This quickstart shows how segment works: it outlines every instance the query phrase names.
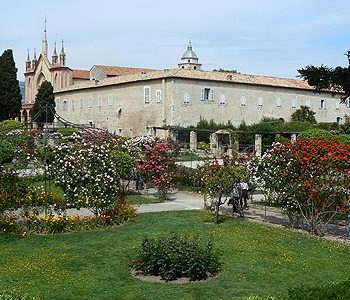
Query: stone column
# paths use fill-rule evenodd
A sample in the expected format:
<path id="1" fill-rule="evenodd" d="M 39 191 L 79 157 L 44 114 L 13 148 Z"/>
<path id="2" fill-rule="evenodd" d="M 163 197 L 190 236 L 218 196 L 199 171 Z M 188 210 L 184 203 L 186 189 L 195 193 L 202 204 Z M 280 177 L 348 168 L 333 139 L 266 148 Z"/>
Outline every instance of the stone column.
<path id="1" fill-rule="evenodd" d="M 190 150 L 192 151 L 196 151 L 197 149 L 197 132 L 195 131 L 190 131 Z"/>
<path id="2" fill-rule="evenodd" d="M 168 132 L 168 138 L 169 138 L 174 141 L 176 140 L 176 138 L 174 130 L 169 129 Z"/>
<path id="3" fill-rule="evenodd" d="M 281 135 L 278 133 L 276 133 L 275 136 L 275 141 L 277 141 L 280 137 Z"/>
<path id="4" fill-rule="evenodd" d="M 218 138 L 216 133 L 212 133 L 210 136 L 210 148 L 211 152 L 213 155 L 213 157 L 218 157 Z"/>
<path id="5" fill-rule="evenodd" d="M 294 133 L 292 133 L 291 136 L 291 142 L 295 142 L 297 138 L 297 135 Z"/>
<path id="6" fill-rule="evenodd" d="M 257 157 L 261 157 L 262 153 L 262 135 L 260 134 L 255 134 L 255 154 Z"/>

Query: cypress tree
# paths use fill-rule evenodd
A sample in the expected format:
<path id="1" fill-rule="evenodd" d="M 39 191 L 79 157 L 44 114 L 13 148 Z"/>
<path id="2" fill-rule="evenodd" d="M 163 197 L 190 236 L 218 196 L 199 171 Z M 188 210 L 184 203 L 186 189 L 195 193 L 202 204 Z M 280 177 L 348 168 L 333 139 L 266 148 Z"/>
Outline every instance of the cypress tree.
<path id="1" fill-rule="evenodd" d="M 11 49 L 6 49 L 0 57 L 0 121 L 9 119 L 13 119 L 20 116 L 21 102 L 21 97 L 19 83 L 17 79 L 17 69 L 13 57 L 13 53 Z"/>
<path id="2" fill-rule="evenodd" d="M 39 127 L 43 127 L 43 123 L 47 122 L 52 123 L 54 119 L 55 111 L 55 103 L 54 99 L 55 99 L 53 91 L 53 87 L 49 81 L 44 81 L 39 88 L 36 96 L 34 105 L 32 111 L 32 120 L 38 123 Z"/>

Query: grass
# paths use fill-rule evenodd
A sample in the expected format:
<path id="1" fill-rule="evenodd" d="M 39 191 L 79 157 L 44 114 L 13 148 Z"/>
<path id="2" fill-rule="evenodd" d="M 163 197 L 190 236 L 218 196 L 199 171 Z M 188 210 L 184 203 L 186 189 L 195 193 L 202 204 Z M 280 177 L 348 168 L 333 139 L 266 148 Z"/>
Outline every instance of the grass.
<path id="1" fill-rule="evenodd" d="M 175 160 L 180 162 L 191 161 L 201 161 L 206 159 L 192 152 L 184 152 L 180 154 L 180 156 Z"/>
<path id="2" fill-rule="evenodd" d="M 151 195 L 147 195 L 135 193 L 132 193 L 130 192 L 127 197 L 127 201 L 129 204 L 136 205 L 147 204 L 160 203 L 165 201 L 163 200 Z"/>
<path id="3" fill-rule="evenodd" d="M 205 222 L 208 218 L 205 213 L 197 211 L 183 211 L 141 214 L 139 221 L 119 227 L 94 231 L 34 236 L 0 235 L 0 289 L 13 288 L 46 299 L 188 299 L 238 299 L 242 296 L 272 294 L 286 291 L 287 287 L 297 286 L 304 283 L 319 284 L 349 278 L 349 268 L 350 252 L 348 246 L 288 230 L 261 225 L 238 219 L 228 219 L 219 225 Z M 167 232 L 178 232 L 203 236 L 212 236 L 214 243 L 222 252 L 222 271 L 219 277 L 205 282 L 196 282 L 187 284 L 153 283 L 139 281 L 130 275 L 129 264 L 135 252 L 135 247 L 139 245 L 145 235 L 152 236 L 160 236 Z"/>

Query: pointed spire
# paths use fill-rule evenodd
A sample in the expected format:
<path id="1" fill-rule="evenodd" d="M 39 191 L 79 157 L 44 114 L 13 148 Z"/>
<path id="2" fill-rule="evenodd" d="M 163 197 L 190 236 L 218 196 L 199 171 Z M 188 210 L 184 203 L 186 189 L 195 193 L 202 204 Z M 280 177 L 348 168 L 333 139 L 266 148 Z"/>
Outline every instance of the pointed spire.
<path id="1" fill-rule="evenodd" d="M 28 48 L 28 52 L 26 64 L 26 70 L 27 72 L 30 68 L 31 70 L 31 64 L 29 50 Z"/>
<path id="2" fill-rule="evenodd" d="M 54 51 L 53 55 L 56 56 L 57 56 L 56 45 L 56 41 L 54 44 Z"/>
<path id="3" fill-rule="evenodd" d="M 34 48 L 34 55 L 31 66 L 33 70 L 34 68 L 35 70 L 37 63 L 36 52 L 36 48 Z"/>
<path id="4" fill-rule="evenodd" d="M 27 62 L 30 62 L 30 58 L 29 47 L 27 50 Z"/>
<path id="5" fill-rule="evenodd" d="M 62 45 L 61 50 L 61 54 L 65 54 L 64 51 L 64 41 L 63 40 L 61 41 Z"/>
<path id="6" fill-rule="evenodd" d="M 61 52 L 59 56 L 59 61 L 60 65 L 65 66 L 66 62 L 66 55 L 64 51 L 63 39 L 62 41 L 62 45 Z"/>
<path id="7" fill-rule="evenodd" d="M 52 64 L 55 65 L 56 65 L 58 61 L 58 57 L 56 49 L 56 41 L 54 44 L 54 51 L 52 57 Z"/>
<path id="8" fill-rule="evenodd" d="M 189 40 L 189 43 L 187 48 L 188 50 L 192 50 L 191 40 Z"/>
<path id="9" fill-rule="evenodd" d="M 45 56 L 47 56 L 48 52 L 47 34 L 47 22 L 46 17 L 45 15 L 44 24 L 44 30 L 42 44 L 42 54 Z"/>

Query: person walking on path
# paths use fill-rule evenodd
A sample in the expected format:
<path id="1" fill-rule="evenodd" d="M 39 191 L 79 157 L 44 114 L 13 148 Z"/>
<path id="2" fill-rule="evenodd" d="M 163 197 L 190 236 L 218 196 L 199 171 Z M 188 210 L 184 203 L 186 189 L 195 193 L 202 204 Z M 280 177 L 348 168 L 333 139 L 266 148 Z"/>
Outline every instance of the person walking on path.
<path id="1" fill-rule="evenodd" d="M 241 199 L 241 206 L 245 205 L 244 206 L 244 208 L 247 210 L 249 208 L 248 203 L 248 193 L 249 187 L 248 183 L 244 180 L 242 179 L 240 183 Z"/>

